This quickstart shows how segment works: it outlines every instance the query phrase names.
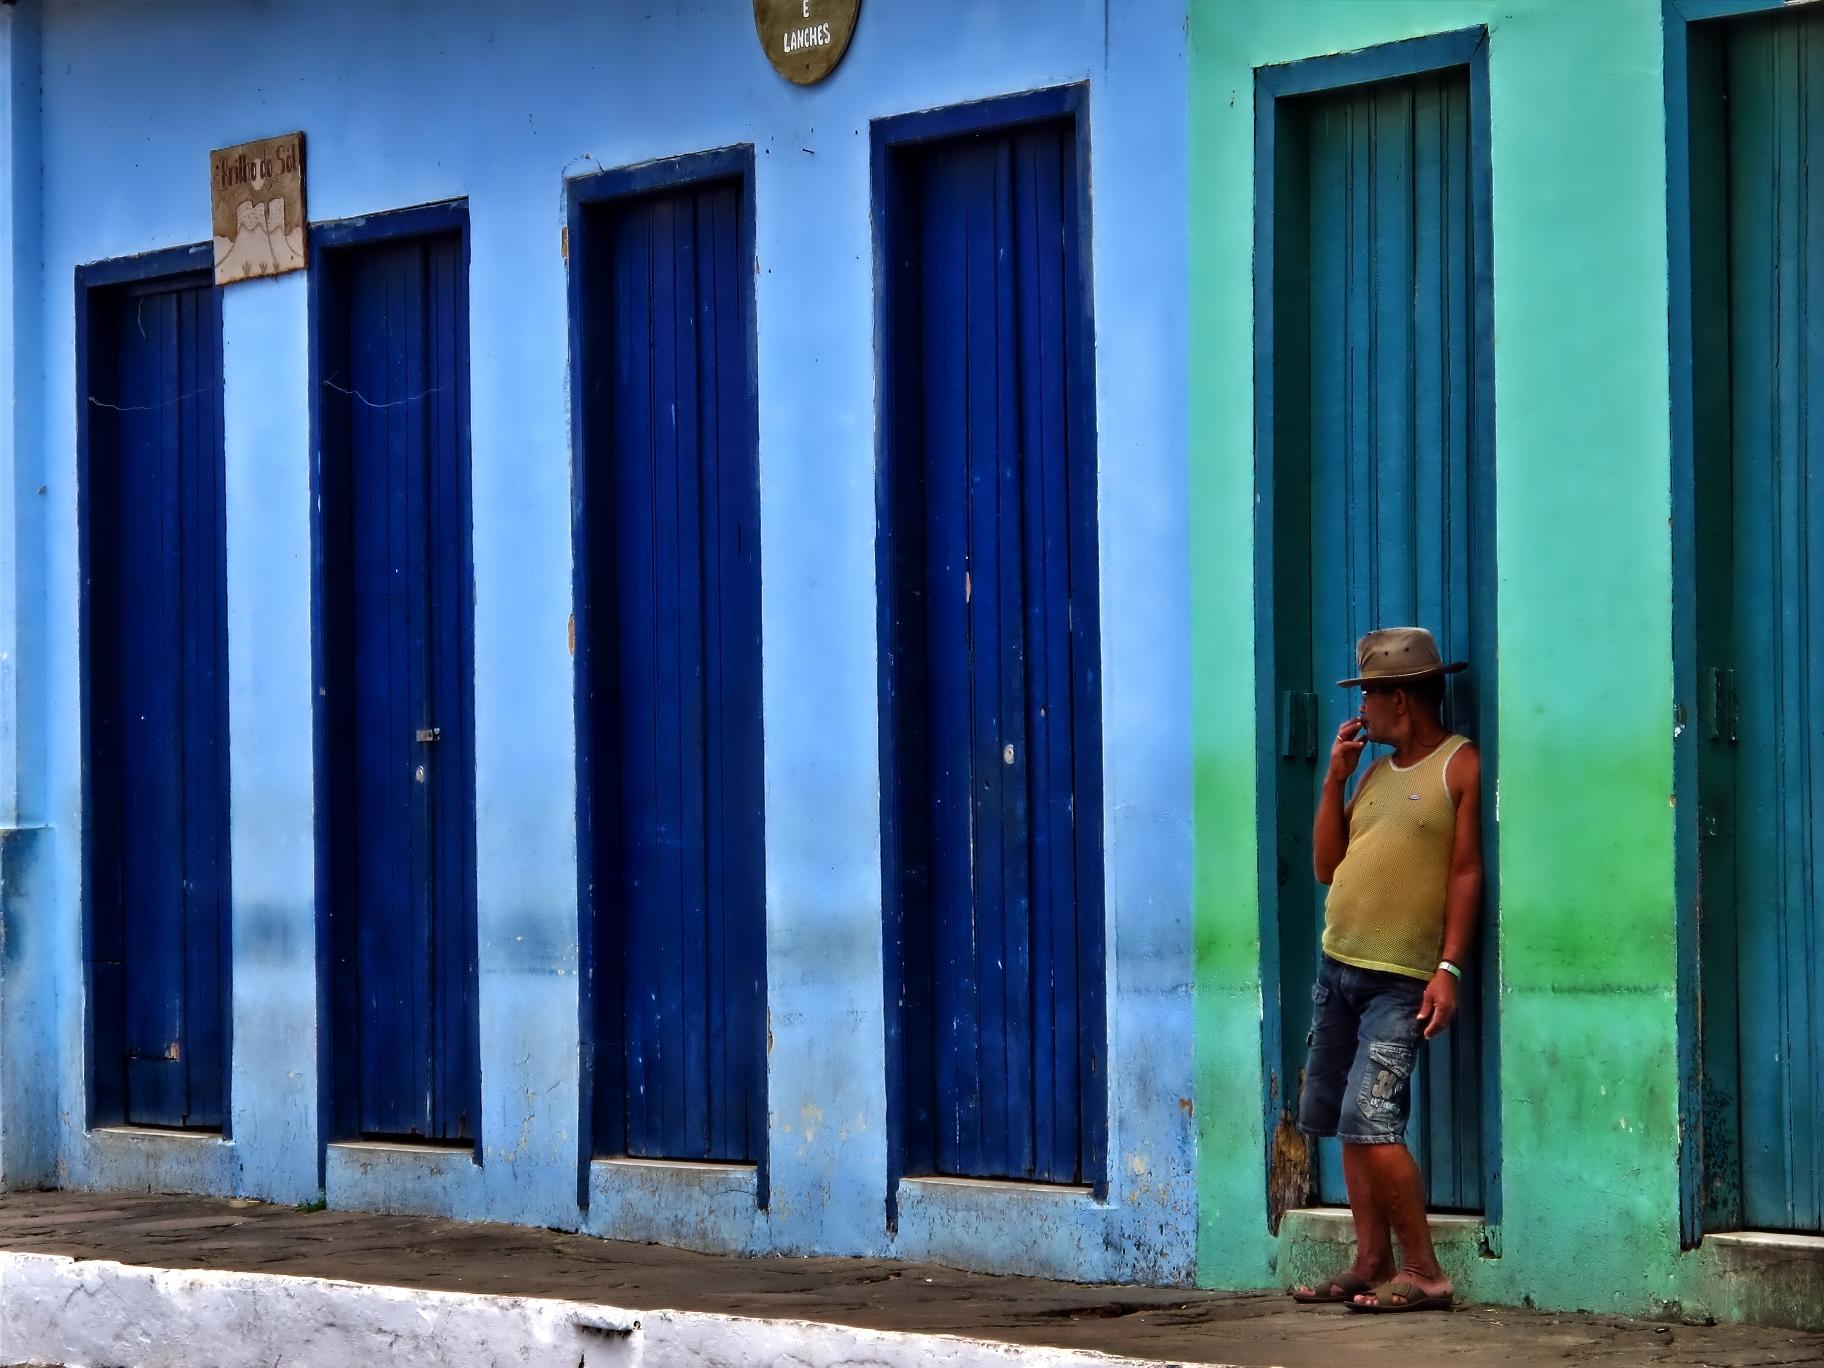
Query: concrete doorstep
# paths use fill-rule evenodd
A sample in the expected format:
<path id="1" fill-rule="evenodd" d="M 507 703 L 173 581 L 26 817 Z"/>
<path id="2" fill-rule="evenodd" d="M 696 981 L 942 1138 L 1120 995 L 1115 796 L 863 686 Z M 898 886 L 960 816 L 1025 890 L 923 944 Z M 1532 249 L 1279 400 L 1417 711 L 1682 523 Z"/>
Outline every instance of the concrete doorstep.
<path id="1" fill-rule="evenodd" d="M 1479 1307 L 1422 1316 L 1359 1316 L 1334 1307 L 1296 1308 L 1281 1292 L 1237 1293 L 1069 1284 L 873 1259 L 727 1257 L 520 1227 L 336 1211 L 304 1211 L 244 1201 L 145 1195 L 16 1193 L 0 1197 L 0 1364 L 52 1364 L 80 1368 L 373 1368 L 377 1362 L 417 1365 L 652 1366 L 792 1365 L 797 1368 L 1206 1364 L 1411 1368 L 1411 1364 L 1546 1364 L 1619 1363 L 1764 1365 L 1824 1362 L 1824 1337 L 1762 1328 L 1681 1325 Z"/>

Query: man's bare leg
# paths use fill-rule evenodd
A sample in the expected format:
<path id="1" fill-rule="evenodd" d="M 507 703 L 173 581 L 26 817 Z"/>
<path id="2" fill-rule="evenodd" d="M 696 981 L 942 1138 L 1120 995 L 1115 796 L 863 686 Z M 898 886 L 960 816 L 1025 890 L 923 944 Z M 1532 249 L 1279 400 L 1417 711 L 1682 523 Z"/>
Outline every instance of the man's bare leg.
<path id="1" fill-rule="evenodd" d="M 1396 1267 L 1388 1211 L 1382 1202 L 1365 1152 L 1379 1147 L 1345 1143 L 1342 1147 L 1344 1174 L 1356 1237 L 1357 1256 L 1353 1271 L 1373 1283 L 1384 1281 L 1393 1274 Z"/>
<path id="2" fill-rule="evenodd" d="M 1343 1168 L 1356 1237 L 1356 1258 L 1346 1273 L 1372 1285 L 1382 1283 L 1394 1276 L 1396 1268 L 1388 1216 L 1377 1195 L 1367 1167 L 1357 1152 L 1375 1147 L 1343 1144 Z M 1316 1290 L 1308 1285 L 1296 1289 L 1300 1295 L 1311 1295 Z M 1331 1290 L 1343 1290 L 1333 1283 Z"/>
<path id="3" fill-rule="evenodd" d="M 1403 1143 L 1369 1145 L 1344 1145 L 1345 1160 L 1354 1152 L 1357 1171 L 1363 1175 L 1399 1245 L 1398 1277 L 1413 1283 L 1430 1295 L 1441 1295 L 1454 1290 L 1437 1261 L 1428 1226 L 1422 1176 L 1415 1160 Z M 1356 1302 L 1372 1306 L 1377 1301 L 1373 1294 L 1357 1294 Z M 1352 1200 L 1356 1183 L 1351 1179 Z"/>

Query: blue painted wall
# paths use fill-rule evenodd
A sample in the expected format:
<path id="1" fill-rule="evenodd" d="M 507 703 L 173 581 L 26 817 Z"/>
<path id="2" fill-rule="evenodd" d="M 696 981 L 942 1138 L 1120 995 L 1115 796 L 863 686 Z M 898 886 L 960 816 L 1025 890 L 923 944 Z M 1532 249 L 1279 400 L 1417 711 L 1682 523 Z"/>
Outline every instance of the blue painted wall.
<path id="1" fill-rule="evenodd" d="M 42 187 L 22 175 L 0 195 L 14 243 L 30 244 L 14 308 L 15 373 L 43 357 L 0 452 L 23 489 L 14 546 L 46 567 L 14 618 L 24 677 L 0 727 L 34 728 L 8 783 L 45 796 L 42 870 L 23 912 L 6 896 L 51 984 L 19 1005 L 12 959 L 0 986 L 7 1041 L 44 1062 L 31 1079 L 0 1076 L 7 1182 L 179 1187 L 299 1202 L 319 1192 L 305 278 L 238 284 L 225 300 L 234 981 L 231 1139 L 207 1142 L 83 1130 L 73 269 L 77 264 L 206 238 L 208 150 L 301 127 L 308 137 L 310 216 L 317 221 L 466 196 L 472 223 L 471 315 L 482 1133 L 481 1158 L 333 1148 L 325 1174 L 329 1204 L 528 1222 L 727 1249 L 883 1253 L 1077 1277 L 1188 1281 L 1196 1230 L 1192 1156 L 1188 566 L 1184 412 L 1186 321 L 1184 9 L 1177 0 L 866 1 L 847 60 L 822 86 L 789 86 L 762 59 L 747 0 L 553 4 L 68 3 L 42 12 L 43 131 L 15 118 L 13 144 L 42 152 Z M 895 1236 L 886 1229 L 875 622 L 875 386 L 868 122 L 871 118 L 1076 80 L 1088 82 L 1099 438 L 1110 1090 L 1109 1194 L 909 1182 Z M 588 1212 L 577 1206 L 578 1044 L 568 365 L 562 226 L 565 176 L 744 141 L 755 144 L 765 718 L 771 1205 L 756 1212 L 750 1174 L 595 1164 Z M 42 203 L 42 258 L 23 227 Z M 0 30 L 31 26 L 28 2 Z"/>
<path id="2" fill-rule="evenodd" d="M 35 643 L 41 655 L 46 640 L 44 479 L 41 258 L 40 109 L 39 22 L 34 6 L 0 8 L 0 281 L 0 379 L 13 399 L 5 421 L 0 423 L 0 1187 L 44 1180 L 55 1167 L 55 1110 L 40 1090 L 59 987 L 53 968 L 52 938 L 44 934 L 39 909 L 48 906 L 53 890 L 46 826 L 45 671 L 20 669 L 22 643 Z"/>

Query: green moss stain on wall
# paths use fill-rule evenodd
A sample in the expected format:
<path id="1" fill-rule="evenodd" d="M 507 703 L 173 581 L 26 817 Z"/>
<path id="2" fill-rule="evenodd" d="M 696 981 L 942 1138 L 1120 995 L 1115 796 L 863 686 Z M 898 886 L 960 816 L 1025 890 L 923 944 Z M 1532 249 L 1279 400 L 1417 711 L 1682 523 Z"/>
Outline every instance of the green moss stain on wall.
<path id="1" fill-rule="evenodd" d="M 1192 450 L 1200 1280 L 1223 1287 L 1271 1283 L 1260 1095 L 1261 988 L 1255 843 L 1253 341 L 1253 68 L 1478 25 L 1489 30 L 1495 335 L 1499 695 L 1502 1258 L 1482 1261 L 1475 1295 L 1551 1306 L 1644 1311 L 1689 1293 L 1678 1254 L 1677 1093 L 1671 738 L 1669 455 L 1663 38 L 1659 0 L 1301 0 L 1191 0 Z"/>

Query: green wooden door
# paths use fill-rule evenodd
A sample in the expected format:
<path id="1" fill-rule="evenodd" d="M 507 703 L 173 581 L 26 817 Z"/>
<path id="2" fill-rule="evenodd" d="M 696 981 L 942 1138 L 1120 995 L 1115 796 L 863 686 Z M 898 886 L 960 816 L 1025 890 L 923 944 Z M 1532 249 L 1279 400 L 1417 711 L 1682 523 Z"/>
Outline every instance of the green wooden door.
<path id="1" fill-rule="evenodd" d="M 1310 990 L 1320 955 L 1324 892 L 1311 877 L 1310 830 L 1331 736 L 1357 700 L 1333 682 L 1354 672 L 1354 643 L 1376 625 L 1418 624 L 1432 629 L 1447 657 L 1468 658 L 1474 668 L 1451 681 L 1446 721 L 1491 749 L 1493 545 L 1487 518 L 1493 462 L 1478 429 L 1477 348 L 1487 326 L 1479 312 L 1468 74 L 1455 71 L 1373 84 L 1291 102 L 1276 148 L 1275 551 L 1275 695 L 1279 706 L 1276 786 L 1282 1078 L 1299 1079 L 1310 1022 Z M 1459 1024 L 1429 1046 L 1416 1080 L 1414 1123 L 1407 1136 L 1426 1169 L 1434 1209 L 1480 1210 L 1485 1200 L 1483 975 L 1473 969 L 1465 977 Z M 1327 1204 L 1346 1201 L 1336 1141 L 1319 1145 L 1314 1199 Z M 1296 1086 L 1287 1086 L 1285 1105 L 1296 1107 Z"/>
<path id="2" fill-rule="evenodd" d="M 1824 839 L 1824 666 L 1817 651 L 1824 640 L 1824 335 L 1824 175 L 1810 176 L 1810 154 L 1824 151 L 1824 15 L 1747 23 L 1730 30 L 1719 66 L 1728 97 L 1714 107 L 1708 144 L 1727 192 L 1722 241 L 1707 241 L 1713 263 L 1726 273 L 1727 314 L 1701 363 L 1717 402 L 1697 453 L 1699 760 L 1701 781 L 1699 875 L 1705 1099 L 1704 1190 L 1706 1224 L 1824 1233 L 1824 880 L 1819 875 Z"/>

